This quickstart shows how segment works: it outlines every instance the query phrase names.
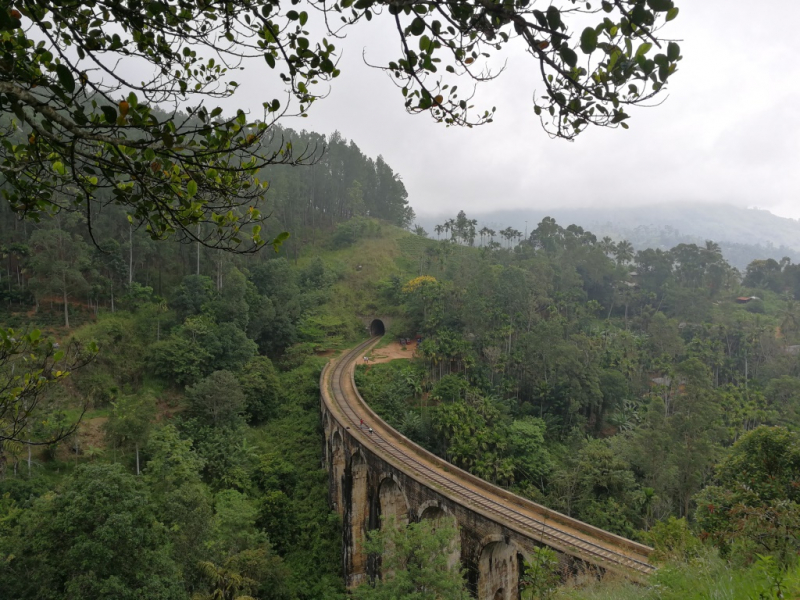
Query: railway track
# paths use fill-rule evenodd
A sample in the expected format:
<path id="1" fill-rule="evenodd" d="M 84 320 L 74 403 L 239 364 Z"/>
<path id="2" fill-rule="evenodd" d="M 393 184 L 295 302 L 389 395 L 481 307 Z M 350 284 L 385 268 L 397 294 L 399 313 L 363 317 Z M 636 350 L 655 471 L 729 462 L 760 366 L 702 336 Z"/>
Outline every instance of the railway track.
<path id="1" fill-rule="evenodd" d="M 652 549 L 609 533 L 551 510 L 482 481 L 432 455 L 400 434 L 379 418 L 363 400 L 357 390 L 353 378 L 355 363 L 380 338 L 376 337 L 363 342 L 326 366 L 321 378 L 323 398 L 332 414 L 367 448 L 425 486 L 482 515 L 515 531 L 521 535 L 590 563 L 635 579 L 641 579 L 656 570 L 646 559 Z M 361 426 L 362 419 L 372 426 L 371 434 L 367 425 Z"/>

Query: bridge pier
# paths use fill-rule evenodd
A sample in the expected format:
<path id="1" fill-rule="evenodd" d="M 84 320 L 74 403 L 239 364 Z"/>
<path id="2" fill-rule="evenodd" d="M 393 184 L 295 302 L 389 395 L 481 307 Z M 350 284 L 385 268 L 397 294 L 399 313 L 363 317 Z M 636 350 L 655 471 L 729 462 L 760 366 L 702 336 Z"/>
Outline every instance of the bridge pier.
<path id="1" fill-rule="evenodd" d="M 367 532 L 389 524 L 398 527 L 428 519 L 443 523 L 449 521 L 455 525 L 459 533 L 457 548 L 448 559 L 451 565 L 460 563 L 466 574 L 468 588 L 473 596 L 481 600 L 516 600 L 519 596 L 519 557 L 523 551 L 516 546 L 507 542 L 509 534 L 496 524 L 458 506 L 435 491 L 419 484 L 383 461 L 367 448 L 361 447 L 347 430 L 324 418 L 323 425 L 326 430 L 325 465 L 329 472 L 329 494 L 331 505 L 343 518 L 343 574 L 347 588 L 353 588 L 375 578 L 388 575 L 382 568 L 380 557 L 368 556 L 365 550 Z"/>
<path id="2" fill-rule="evenodd" d="M 332 366 L 325 367 L 321 379 L 321 414 L 324 436 L 323 460 L 329 473 L 329 496 L 331 505 L 342 518 L 343 530 L 342 572 L 347 586 L 351 588 L 382 575 L 380 557 L 366 556 L 365 545 L 367 533 L 390 522 L 399 527 L 425 519 L 455 521 L 459 534 L 459 547 L 449 558 L 453 565 L 460 560 L 470 593 L 479 600 L 518 600 L 523 561 L 532 556 L 536 548 L 546 546 L 558 551 L 565 576 L 584 563 L 600 572 L 611 569 L 635 580 L 643 578 L 655 569 L 646 561 L 651 549 L 563 515 L 496 487 L 456 468 L 417 446 L 381 421 L 361 399 L 354 385 L 352 375 L 355 362 L 375 342 L 374 338 L 348 352 Z"/>

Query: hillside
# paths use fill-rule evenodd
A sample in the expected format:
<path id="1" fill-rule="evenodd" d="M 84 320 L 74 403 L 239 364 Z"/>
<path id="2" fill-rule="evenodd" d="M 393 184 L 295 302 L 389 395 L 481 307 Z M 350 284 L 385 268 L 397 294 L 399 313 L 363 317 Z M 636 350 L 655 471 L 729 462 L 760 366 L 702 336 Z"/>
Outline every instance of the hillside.
<path id="1" fill-rule="evenodd" d="M 627 239 L 636 249 L 655 248 L 668 249 L 682 243 L 702 244 L 707 240 L 713 240 L 719 244 L 727 261 L 742 271 L 752 260 L 771 258 L 778 260 L 787 255 L 796 263 L 800 258 L 800 221 L 776 216 L 765 210 L 743 208 L 739 206 L 717 204 L 677 203 L 627 207 L 604 206 L 597 207 L 538 209 L 493 211 L 476 214 L 480 227 L 487 226 L 498 231 L 510 225 L 523 230 L 526 220 L 530 232 L 547 215 L 562 223 L 574 223 L 592 232 L 599 237 L 609 236 L 615 240 Z M 432 215 L 422 214 L 415 220 L 429 232 L 449 215 Z"/>
<path id="2" fill-rule="evenodd" d="M 723 258 L 704 246 L 613 260 L 588 232 L 554 223 L 514 248 L 477 248 L 413 235 L 385 221 L 356 217 L 308 234 L 307 243 L 272 254 L 219 257 L 201 250 L 199 276 L 194 255 L 159 266 L 157 254 L 135 272 L 133 282 L 68 304 L 69 330 L 59 298 L 27 295 L 13 284 L 2 315 L 4 326 L 40 326 L 64 347 L 95 340 L 100 351 L 93 362 L 47 390 L 31 418 L 38 424 L 26 434 L 43 440 L 55 434 L 52 424 L 74 422 L 86 408 L 76 433 L 28 453 L 25 442 L 4 446 L 6 473 L 0 484 L 0 555 L 14 557 L 0 573 L 0 586 L 18 598 L 38 598 L 40 585 L 59 586 L 79 575 L 97 590 L 129 563 L 153 575 L 154 597 L 179 598 L 214 593 L 219 572 L 241 577 L 240 590 L 261 599 L 345 598 L 341 581 L 340 524 L 327 505 L 327 474 L 320 469 L 318 375 L 327 357 L 365 337 L 362 315 L 393 316 L 385 358 L 399 354 L 391 343 L 399 337 L 423 337 L 412 359 L 380 361 L 358 369 L 357 382 L 365 398 L 399 431 L 477 475 L 602 528 L 656 545 L 675 577 L 658 576 L 646 593 L 702 589 L 691 573 L 705 560 L 709 581 L 727 586 L 733 599 L 766 591 L 769 581 L 762 567 L 749 568 L 755 552 L 750 533 L 757 523 L 726 509 L 712 517 L 702 508 L 737 493 L 737 472 L 725 473 L 725 462 L 752 457 L 754 436 L 767 436 L 779 448 L 791 448 L 800 414 L 797 356 L 787 349 L 800 343 L 796 305 L 771 287 L 785 285 L 773 276 L 745 289 Z M 119 559 L 88 573 L 75 545 L 65 555 L 59 541 L 76 529 L 108 551 L 126 535 L 147 541 L 118 552 Z M 611 580 L 600 586 L 590 577 L 557 592 L 565 597 L 634 597 L 637 592 Z M 790 487 L 741 499 L 755 515 L 783 501 L 792 520 L 798 498 Z M 115 517 L 137 505 L 130 531 L 115 534 L 98 529 L 102 514 Z M 21 281 L 37 272 L 37 244 L 27 256 L 17 255 Z M 771 556 L 783 566 L 795 545 L 782 546 L 776 536 Z M 187 247 L 166 244 L 158 251 L 179 259 Z M 92 281 L 93 271 L 77 261 L 73 267 Z M 82 238 L 79 224 L 72 223 L 74 244 Z M 762 298 L 742 305 L 735 300 L 743 295 Z M 132 573 L 123 585 L 143 585 Z M 530 595 L 537 582 L 526 579 Z"/>

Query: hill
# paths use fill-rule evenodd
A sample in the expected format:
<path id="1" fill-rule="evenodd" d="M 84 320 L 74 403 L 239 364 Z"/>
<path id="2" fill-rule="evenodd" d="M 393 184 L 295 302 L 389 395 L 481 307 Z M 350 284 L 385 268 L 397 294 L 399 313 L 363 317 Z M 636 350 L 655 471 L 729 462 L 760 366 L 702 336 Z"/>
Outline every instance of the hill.
<path id="1" fill-rule="evenodd" d="M 545 216 L 551 216 L 561 223 L 578 225 L 600 237 L 608 236 L 615 240 L 626 239 L 638 250 L 648 248 L 669 249 L 681 243 L 702 243 L 711 239 L 719 244 L 726 259 L 734 266 L 742 271 L 752 260 L 771 258 L 779 260 L 786 255 L 796 263 L 800 258 L 800 221 L 777 216 L 766 210 L 719 204 L 675 203 L 627 207 L 615 206 L 541 209 L 536 208 L 493 211 L 477 214 L 479 227 L 487 226 L 498 231 L 510 225 L 522 230 L 526 222 L 530 233 Z M 447 217 L 442 215 L 423 215 L 418 215 L 417 222 L 430 232 Z"/>

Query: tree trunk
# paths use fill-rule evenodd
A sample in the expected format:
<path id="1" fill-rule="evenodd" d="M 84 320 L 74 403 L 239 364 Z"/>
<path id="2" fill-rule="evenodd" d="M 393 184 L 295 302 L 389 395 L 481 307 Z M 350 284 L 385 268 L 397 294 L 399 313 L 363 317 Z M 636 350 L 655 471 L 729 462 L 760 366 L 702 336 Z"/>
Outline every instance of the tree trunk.
<path id="1" fill-rule="evenodd" d="M 66 284 L 63 290 L 64 311 L 65 321 L 65 326 L 68 330 L 70 328 L 69 319 L 68 306 L 67 297 Z"/>
<path id="2" fill-rule="evenodd" d="M 200 230 L 200 224 L 198 223 L 197 229 L 197 233 L 198 241 L 196 242 L 197 246 L 196 263 L 196 275 L 200 276 L 200 244 L 199 240 L 201 228 Z"/>
<path id="3" fill-rule="evenodd" d="M 140 476 L 140 463 L 139 450 L 139 446 L 138 441 L 135 445 L 136 457 L 136 474 Z"/>
<path id="4" fill-rule="evenodd" d="M 133 237 L 132 233 L 133 231 L 133 227 L 131 223 L 129 226 L 129 286 L 133 280 Z"/>

